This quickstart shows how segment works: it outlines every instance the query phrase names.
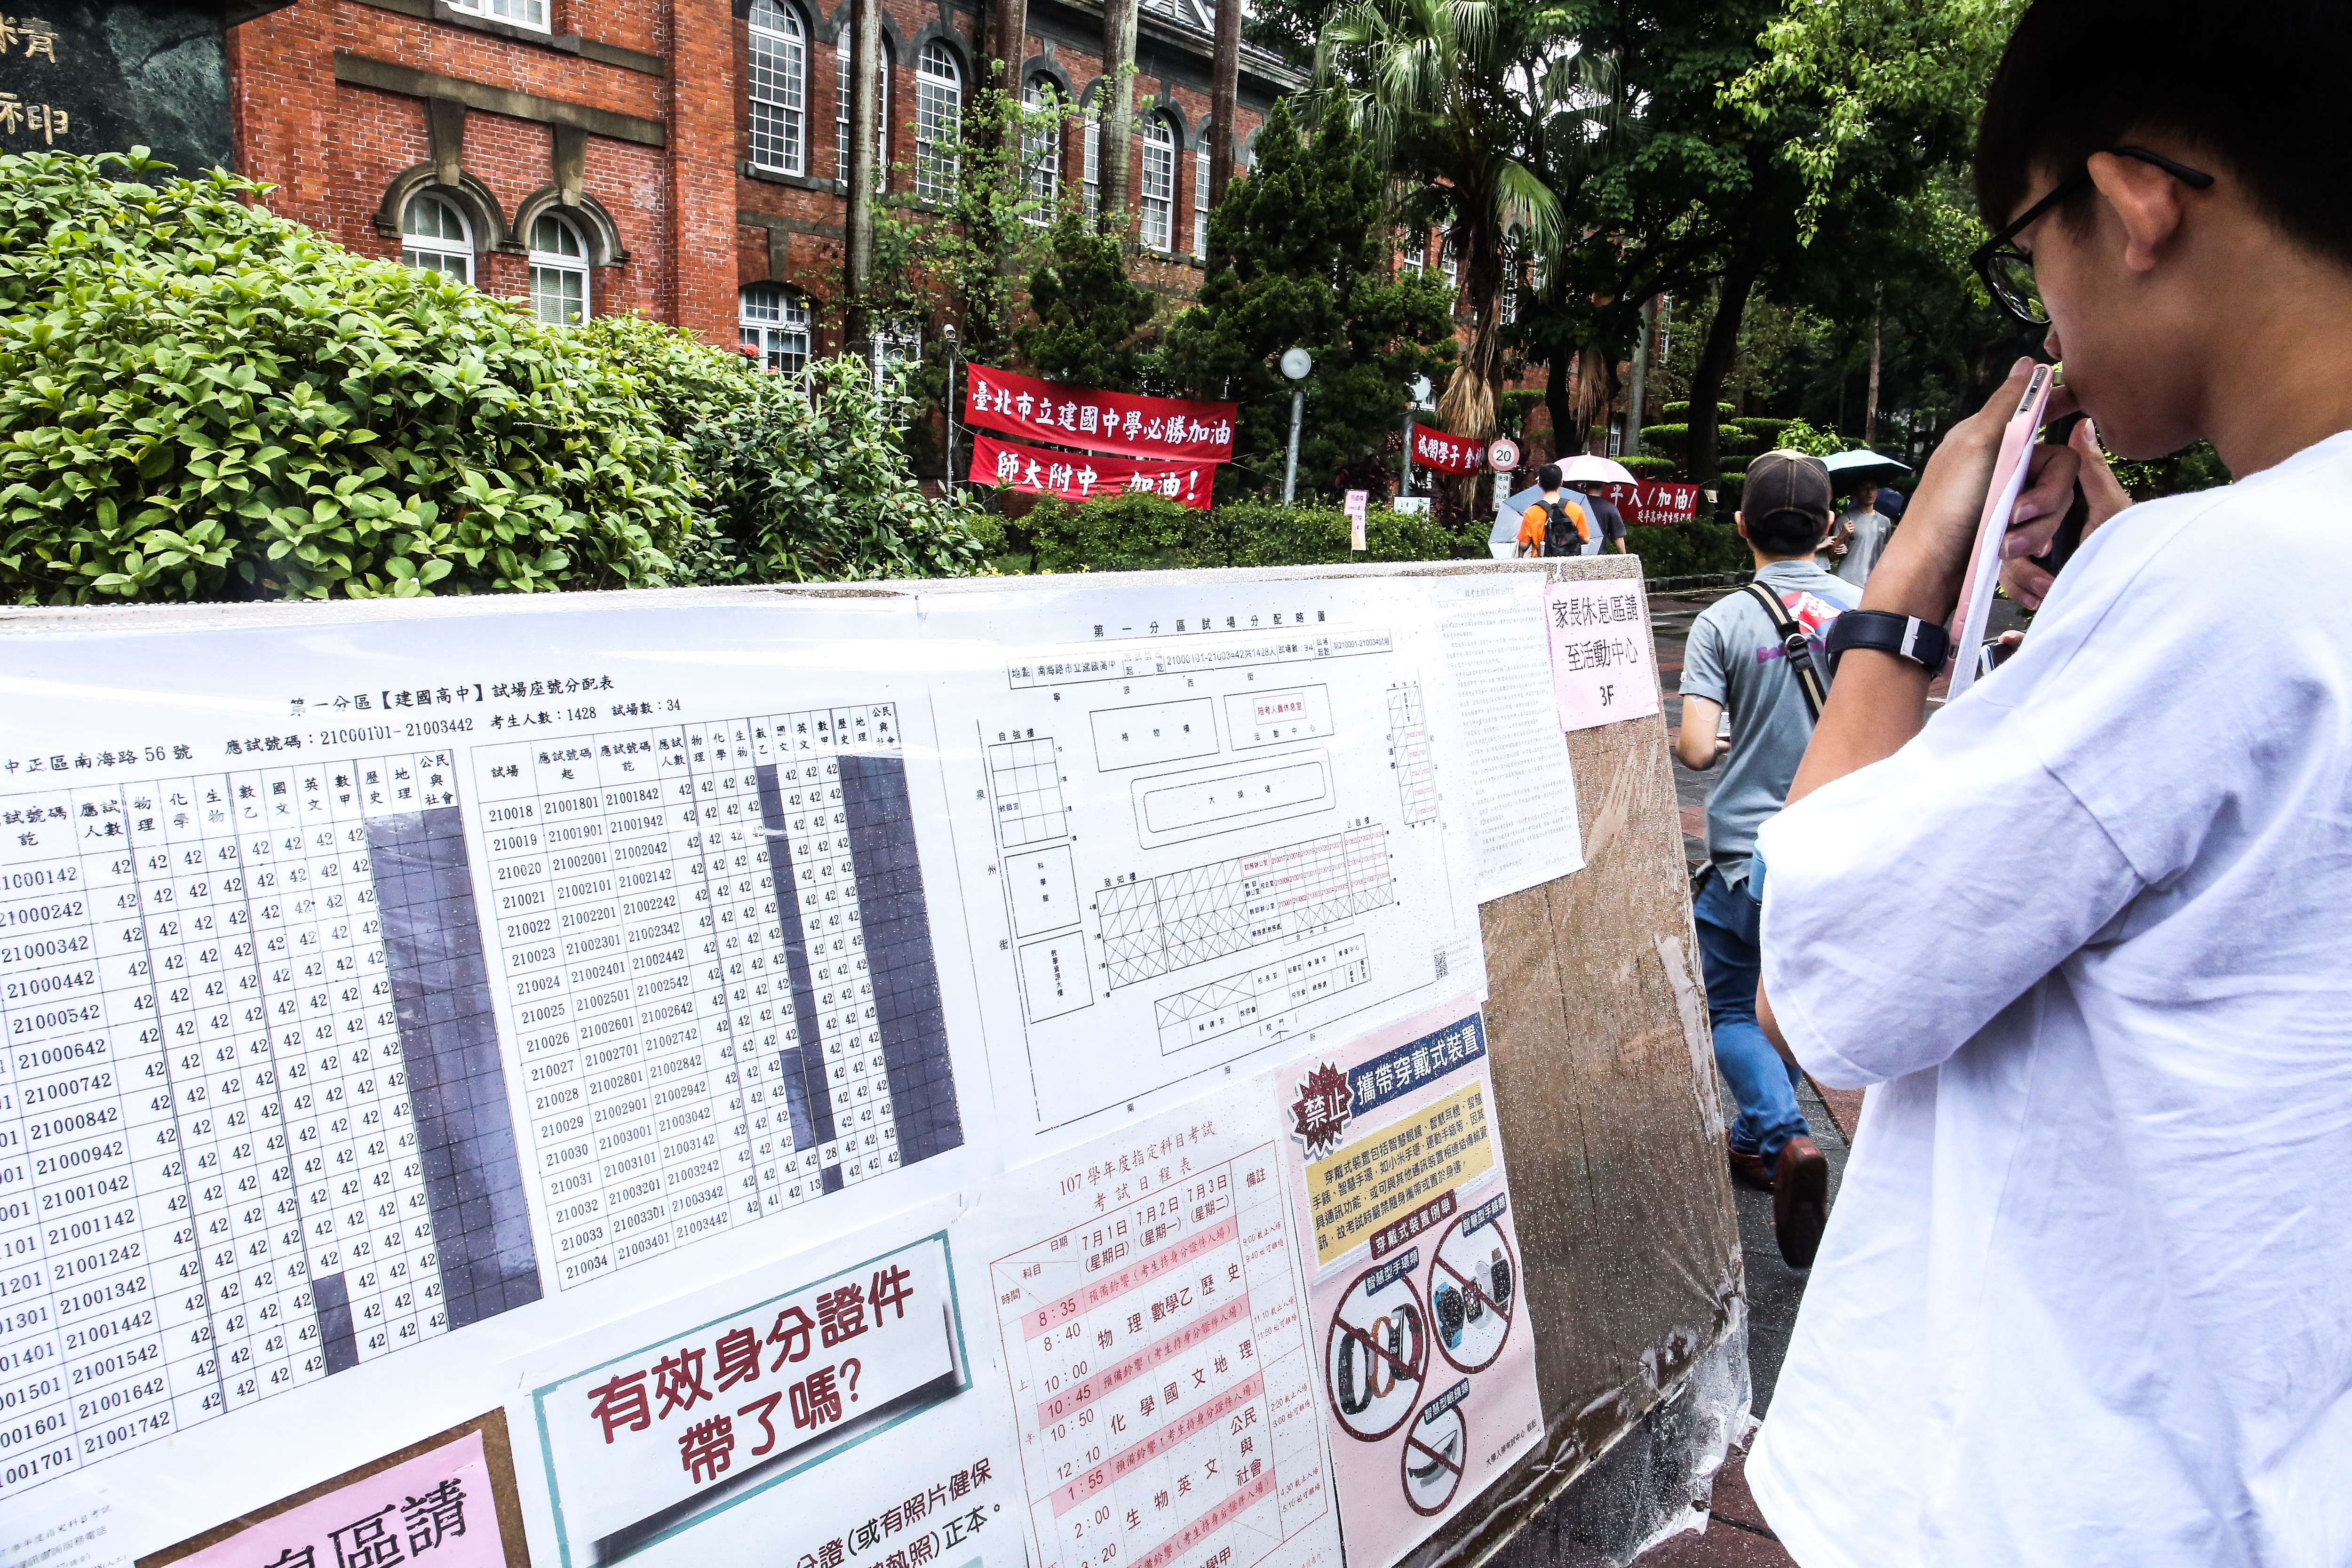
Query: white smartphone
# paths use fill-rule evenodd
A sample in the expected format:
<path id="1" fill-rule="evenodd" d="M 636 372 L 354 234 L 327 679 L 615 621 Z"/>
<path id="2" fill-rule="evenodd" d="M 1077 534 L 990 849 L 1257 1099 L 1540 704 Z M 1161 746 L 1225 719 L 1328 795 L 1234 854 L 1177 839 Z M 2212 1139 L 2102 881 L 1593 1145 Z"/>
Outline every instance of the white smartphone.
<path id="1" fill-rule="evenodd" d="M 2012 513 L 2028 478 L 2032 450 L 2054 381 L 2053 365 L 2036 365 L 2017 410 L 2006 426 L 1967 572 L 1949 628 L 1952 652 L 1947 667 L 1951 673 L 1947 700 L 1957 700 L 1981 673 L 1979 655 L 2002 560 L 2001 549 Z"/>

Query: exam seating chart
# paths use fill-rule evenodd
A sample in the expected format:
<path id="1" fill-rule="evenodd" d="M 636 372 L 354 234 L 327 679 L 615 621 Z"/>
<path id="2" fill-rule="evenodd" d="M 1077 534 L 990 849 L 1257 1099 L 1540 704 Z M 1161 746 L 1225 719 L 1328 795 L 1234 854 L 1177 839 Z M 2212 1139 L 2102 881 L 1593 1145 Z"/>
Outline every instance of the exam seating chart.
<path id="1" fill-rule="evenodd" d="M 1359 579 L 1185 587 L 1086 584 L 858 598 L 593 595 L 558 605 L 245 609 L 208 626 L 155 612 L 19 618 L 0 681 L 0 1522 L 11 1541 L 71 1537 L 91 1564 L 154 1554 L 258 1549 L 274 1517 L 337 1542 L 344 1498 L 379 1510 L 348 1528 L 388 1542 L 413 1501 L 351 1478 L 421 1476 L 453 1432 L 494 1429 L 494 1451 L 463 1479 L 503 1523 L 462 1550 L 449 1530 L 405 1555 L 559 1563 L 767 1551 L 800 1568 L 907 1568 L 1042 1559 L 1073 1568 L 1339 1568 L 1349 1489 L 1334 1472 L 1314 1257 L 1272 1084 L 1294 1064 L 1485 994 L 1477 901 L 1502 873 L 1483 866 L 1472 787 L 1522 790 L 1530 763 L 1474 759 L 1456 658 L 1467 611 L 1418 583 Z M 1479 607 L 1486 646 L 1541 639 L 1512 597 Z"/>

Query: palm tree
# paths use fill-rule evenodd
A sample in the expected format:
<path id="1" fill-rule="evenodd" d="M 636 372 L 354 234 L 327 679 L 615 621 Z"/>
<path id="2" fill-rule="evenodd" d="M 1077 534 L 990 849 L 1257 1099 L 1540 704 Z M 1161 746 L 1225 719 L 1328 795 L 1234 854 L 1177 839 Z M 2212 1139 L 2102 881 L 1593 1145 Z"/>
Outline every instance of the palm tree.
<path id="1" fill-rule="evenodd" d="M 1462 268 L 1464 294 L 1470 314 L 1470 352 L 1438 402 L 1439 419 L 1453 433 L 1481 437 L 1492 434 L 1504 343 L 1500 317 L 1507 251 L 1556 260 L 1567 237 L 1561 203 L 1533 166 L 1546 125 L 1563 114 L 1581 114 L 1591 100 L 1596 70 L 1572 36 L 1557 29 L 1558 12 L 1534 13 L 1486 0 L 1350 0 L 1320 32 L 1312 110 L 1348 116 L 1381 163 L 1406 182 L 1399 213 L 1410 230 L 1440 227 Z"/>

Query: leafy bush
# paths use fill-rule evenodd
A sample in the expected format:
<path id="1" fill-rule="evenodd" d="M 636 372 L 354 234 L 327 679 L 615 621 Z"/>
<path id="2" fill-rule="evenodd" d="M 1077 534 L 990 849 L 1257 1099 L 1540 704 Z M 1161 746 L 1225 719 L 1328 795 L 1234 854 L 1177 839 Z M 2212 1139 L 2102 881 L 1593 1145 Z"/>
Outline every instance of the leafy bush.
<path id="1" fill-rule="evenodd" d="M 1657 447 L 1667 453 L 1678 456 L 1687 448 L 1690 428 L 1686 422 L 1669 422 L 1643 427 L 1641 434 L 1644 445 Z"/>
<path id="2" fill-rule="evenodd" d="M 169 181 L 142 157 L 0 156 L 0 591 L 21 603 L 520 591 L 972 570 L 980 552 L 964 504 L 927 502 L 906 474 L 894 411 L 879 405 L 863 370 L 819 366 L 815 405 L 795 385 L 680 332 L 635 318 L 557 330 L 447 277 L 358 257 L 253 204 L 268 188 L 225 174 Z"/>
<path id="3" fill-rule="evenodd" d="M 1755 416 L 1747 416 L 1729 421 L 1730 425 L 1762 443 L 1760 449 L 1770 449 L 1779 446 L 1781 433 L 1795 421 L 1787 418 Z"/>
<path id="4" fill-rule="evenodd" d="M 1752 556 L 1732 526 L 1694 519 L 1662 526 L 1633 527 L 1626 531 L 1627 549 L 1642 558 L 1643 577 L 1653 579 L 1748 571 L 1753 565 Z"/>
<path id="5" fill-rule="evenodd" d="M 224 174 L 138 184 L 107 178 L 109 163 L 142 176 L 160 164 L 46 153 L 0 158 L 0 589 L 23 603 L 614 587 L 668 582 L 693 517 L 686 455 L 626 383 L 555 331 L 449 278 L 356 257 L 255 205 L 266 187 Z"/>
<path id="6" fill-rule="evenodd" d="M 1674 458 L 1659 454 L 1643 453 L 1619 457 L 1616 460 L 1639 479 L 1663 479 L 1674 474 L 1678 465 Z"/>
<path id="7" fill-rule="evenodd" d="M 698 583 L 740 581 L 781 582 L 955 574 L 977 570 L 982 555 L 980 509 L 959 494 L 933 500 L 912 479 L 899 441 L 908 406 L 895 388 L 877 393 L 870 366 L 852 357 L 814 363 L 803 380 L 769 374 L 740 354 L 714 350 L 682 331 L 636 316 L 594 319 L 570 331 L 572 342 L 593 354 L 652 410 L 662 428 L 683 443 L 698 486 L 699 526 L 681 554 L 681 574 Z"/>
<path id="8" fill-rule="evenodd" d="M 1663 416 L 1669 420 L 1680 418 L 1686 419 L 1690 407 L 1689 402 L 1685 400 L 1664 403 L 1661 409 Z M 1735 405 L 1728 403 L 1717 403 L 1718 417 L 1727 420 L 1733 417 L 1738 412 Z"/>
<path id="9" fill-rule="evenodd" d="M 1345 510 L 1236 501 L 1206 513 L 1159 497 L 1120 494 L 1075 505 L 1047 497 L 1003 530 L 1006 552 L 996 563 L 1002 569 L 1055 573 L 1452 559 L 1456 538 L 1431 517 L 1376 508 L 1367 516 L 1367 552 L 1349 549 L 1349 523 Z"/>

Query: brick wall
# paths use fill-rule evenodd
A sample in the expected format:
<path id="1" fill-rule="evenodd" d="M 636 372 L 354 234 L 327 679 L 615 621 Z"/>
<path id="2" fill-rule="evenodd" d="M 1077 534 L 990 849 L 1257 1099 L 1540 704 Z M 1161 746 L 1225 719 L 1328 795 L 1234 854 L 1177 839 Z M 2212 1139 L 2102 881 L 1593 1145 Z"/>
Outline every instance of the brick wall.
<path id="1" fill-rule="evenodd" d="M 845 200 L 835 192 L 836 27 L 847 11 L 800 10 L 806 50 L 803 173 L 795 178 L 750 173 L 749 26 L 726 0 L 548 0 L 548 31 L 432 20 L 430 0 L 300 0 L 230 32 L 234 136 L 242 170 L 274 184 L 268 205 L 363 254 L 396 258 L 401 242 L 377 226 L 388 187 L 433 160 L 427 93 L 452 93 L 472 100 L 463 114 L 462 170 L 512 226 L 524 202 L 555 184 L 556 119 L 586 124 L 583 191 L 609 214 L 626 259 L 592 273 L 594 311 L 640 310 L 725 344 L 735 341 L 740 287 L 773 279 L 803 292 L 817 308 L 820 349 L 838 343 L 828 311 L 840 263 Z M 1193 57 L 1162 40 L 1144 49 L 1137 99 L 1170 105 L 1184 133 L 1177 156 L 1172 256 L 1142 260 L 1139 275 L 1154 290 L 1188 297 L 1200 278 L 1192 256 L 1195 158 L 1206 156 L 1207 39 Z M 915 60 L 927 38 L 944 38 L 957 59 L 967 100 L 986 68 L 974 49 L 980 14 L 935 0 L 885 0 L 890 58 L 887 148 L 892 191 L 911 190 L 919 98 Z M 1046 58 L 1081 91 L 1100 75 L 1099 41 L 1068 16 L 1041 20 L 1034 6 L 1024 58 Z M 527 235 L 476 257 L 477 284 L 503 298 L 528 297 Z M 1062 149 L 1065 189 L 1076 190 L 1082 176 L 1082 137 L 1074 126 Z M 1245 89 L 1235 135 L 1245 138 L 1264 117 Z M 1139 135 L 1132 163 L 1139 193 L 1143 155 Z"/>

